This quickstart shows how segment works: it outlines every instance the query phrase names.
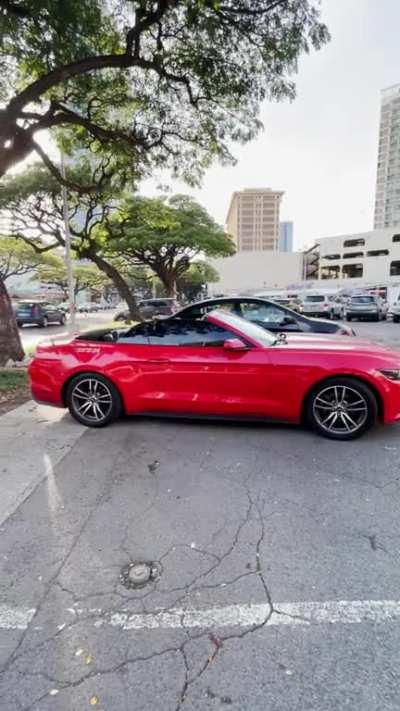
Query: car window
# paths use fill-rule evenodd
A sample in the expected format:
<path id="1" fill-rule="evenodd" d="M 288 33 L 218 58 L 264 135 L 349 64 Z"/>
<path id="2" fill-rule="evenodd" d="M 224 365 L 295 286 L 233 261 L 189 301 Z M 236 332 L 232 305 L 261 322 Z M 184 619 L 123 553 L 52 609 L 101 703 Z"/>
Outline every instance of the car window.
<path id="1" fill-rule="evenodd" d="M 282 323 L 285 317 L 285 312 L 276 305 L 272 304 L 256 302 L 242 302 L 240 305 L 240 309 L 242 317 L 250 321 L 269 323 Z"/>
<path id="2" fill-rule="evenodd" d="M 181 314 L 181 318 L 188 319 L 197 319 L 202 317 L 206 315 L 212 311 L 216 309 L 225 311 L 231 313 L 237 313 L 236 309 L 237 307 L 236 302 L 213 302 L 206 304 L 200 305 L 196 305 L 196 303 L 193 307 L 183 310 L 185 311 Z"/>
<path id="3" fill-rule="evenodd" d="M 325 296 L 321 295 L 309 295 L 305 297 L 305 301 L 308 302 L 317 303 L 324 302 L 325 300 Z"/>
<path id="4" fill-rule="evenodd" d="M 118 339 L 118 343 L 124 344 L 145 345 L 149 345 L 150 341 L 148 336 L 149 328 L 149 324 L 142 323 L 133 327 L 127 331 L 119 334 Z"/>
<path id="5" fill-rule="evenodd" d="M 205 346 L 222 347 L 225 340 L 234 337 L 231 332 L 215 324 L 203 321 L 190 321 L 186 319 L 178 320 L 160 321 L 153 324 L 149 324 L 149 341 L 151 345 L 172 346 Z"/>
<path id="6" fill-rule="evenodd" d="M 375 303 L 375 298 L 371 296 L 356 296 L 358 297 L 354 297 L 350 300 L 354 303 L 358 303 L 362 304 Z"/>

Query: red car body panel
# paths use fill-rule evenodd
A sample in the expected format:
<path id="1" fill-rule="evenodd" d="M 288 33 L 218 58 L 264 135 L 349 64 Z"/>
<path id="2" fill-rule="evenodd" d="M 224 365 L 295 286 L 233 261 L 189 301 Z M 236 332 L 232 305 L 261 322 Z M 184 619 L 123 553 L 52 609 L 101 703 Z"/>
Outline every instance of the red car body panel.
<path id="1" fill-rule="evenodd" d="M 300 423 L 304 400 L 314 385 L 332 376 L 353 376 L 372 386 L 380 401 L 382 421 L 393 422 L 400 420 L 400 381 L 390 380 L 380 370 L 400 370 L 400 354 L 379 345 L 355 338 L 350 339 L 340 336 L 314 338 L 289 336 L 283 341 L 267 348 L 235 327 L 229 325 L 232 336 L 242 338 L 252 346 L 246 350 L 228 350 L 223 347 L 149 345 L 83 340 L 73 340 L 67 343 L 40 346 L 30 365 L 29 371 L 33 396 L 36 400 L 64 407 L 64 388 L 70 378 L 79 373 L 98 373 L 112 381 L 119 391 L 126 414 L 153 413 L 170 413 L 194 415 L 253 416 Z M 206 319 L 227 329 L 222 316 L 211 314 Z"/>

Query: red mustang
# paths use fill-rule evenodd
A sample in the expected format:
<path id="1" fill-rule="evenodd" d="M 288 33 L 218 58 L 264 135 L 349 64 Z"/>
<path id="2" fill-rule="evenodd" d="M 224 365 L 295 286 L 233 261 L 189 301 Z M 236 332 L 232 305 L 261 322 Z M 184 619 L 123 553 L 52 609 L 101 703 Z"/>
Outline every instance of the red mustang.
<path id="1" fill-rule="evenodd" d="M 248 417 L 297 423 L 306 422 L 321 434 L 333 439 L 346 440 L 359 436 L 373 425 L 378 418 L 385 423 L 400 421 L 400 354 L 381 346 L 354 338 L 337 337 L 275 336 L 256 325 L 230 313 L 218 311 L 196 321 L 176 318 L 144 323 L 121 331 L 96 331 L 84 334 L 66 343 L 39 346 L 29 369 L 33 397 L 38 401 L 68 408 L 75 419 L 84 425 L 96 427 L 108 424 L 122 414 L 167 414 L 199 416 Z"/>

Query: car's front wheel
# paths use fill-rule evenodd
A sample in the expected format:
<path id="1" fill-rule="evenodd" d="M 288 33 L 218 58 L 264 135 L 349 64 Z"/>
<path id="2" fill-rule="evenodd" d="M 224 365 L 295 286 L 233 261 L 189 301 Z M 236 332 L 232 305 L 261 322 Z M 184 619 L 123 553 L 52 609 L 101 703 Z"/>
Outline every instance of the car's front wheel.
<path id="1" fill-rule="evenodd" d="M 360 436 L 375 424 L 377 417 L 378 409 L 376 397 L 369 387 L 356 379 L 348 378 L 334 378 L 321 383 L 311 392 L 306 404 L 306 417 L 309 424 L 320 434 L 328 438 L 343 441 L 354 439 Z"/>
<path id="2" fill-rule="evenodd" d="M 72 416 L 80 423 L 90 427 L 102 427 L 112 422 L 118 418 L 122 411 L 122 405 L 121 398 L 116 388 L 109 380 L 98 374 L 92 373 L 84 373 L 73 378 L 68 385 L 66 395 L 66 403 Z"/>
<path id="3" fill-rule="evenodd" d="M 399 323 L 400 319 L 400 317 L 396 315 L 394 315 L 393 318 L 393 322 L 395 323 Z"/>

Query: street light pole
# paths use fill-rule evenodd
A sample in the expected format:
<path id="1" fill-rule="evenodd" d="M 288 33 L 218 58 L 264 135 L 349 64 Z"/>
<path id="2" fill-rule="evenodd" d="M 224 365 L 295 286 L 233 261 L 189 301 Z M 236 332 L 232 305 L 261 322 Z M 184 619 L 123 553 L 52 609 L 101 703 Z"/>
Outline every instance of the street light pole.
<path id="1" fill-rule="evenodd" d="M 75 332 L 76 325 L 75 320 L 75 307 L 74 286 L 73 267 L 71 255 L 71 236 L 69 222 L 67 189 L 65 184 L 62 184 L 63 215 L 65 232 L 65 257 L 67 273 L 69 310 L 69 314 L 68 331 L 72 336 Z M 64 156 L 63 152 L 61 152 L 61 173 L 64 180 L 66 179 Z"/>

